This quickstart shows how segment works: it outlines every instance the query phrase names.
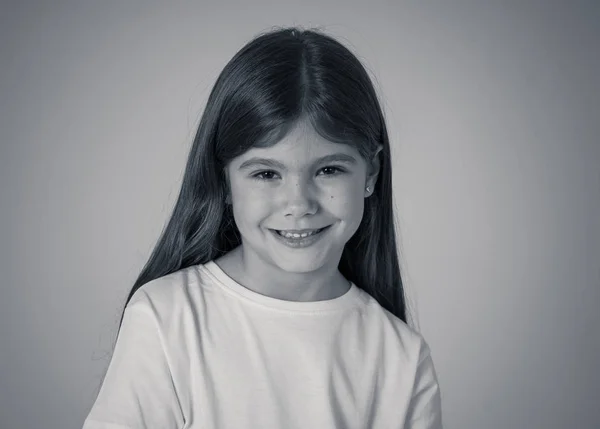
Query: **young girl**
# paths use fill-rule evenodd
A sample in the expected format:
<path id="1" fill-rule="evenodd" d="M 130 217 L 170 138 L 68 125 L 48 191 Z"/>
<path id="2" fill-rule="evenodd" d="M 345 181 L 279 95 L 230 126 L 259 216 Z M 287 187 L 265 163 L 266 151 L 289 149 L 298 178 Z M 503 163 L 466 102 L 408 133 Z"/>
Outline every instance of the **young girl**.
<path id="1" fill-rule="evenodd" d="M 407 326 L 404 294 L 399 268 L 394 226 L 390 148 L 384 117 L 368 74 L 355 56 L 339 42 L 321 32 L 291 28 L 264 33 L 245 45 L 223 69 L 210 95 L 189 155 L 181 189 L 170 221 L 127 299 L 113 355 L 97 398 L 83 426 L 88 429 L 394 428 L 442 428 L 440 393 L 430 351 L 422 336 Z"/>

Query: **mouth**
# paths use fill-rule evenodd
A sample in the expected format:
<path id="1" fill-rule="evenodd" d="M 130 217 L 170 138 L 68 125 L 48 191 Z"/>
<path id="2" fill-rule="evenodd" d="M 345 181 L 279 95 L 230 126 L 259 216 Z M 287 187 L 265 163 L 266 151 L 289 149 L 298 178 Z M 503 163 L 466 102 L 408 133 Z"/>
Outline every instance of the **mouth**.
<path id="1" fill-rule="evenodd" d="M 270 229 L 269 230 L 277 241 L 289 248 L 296 249 L 300 249 L 309 248 L 319 242 L 325 236 L 326 232 L 332 225 L 326 227 L 314 230 L 305 230 L 303 234 L 285 234 L 285 231 Z"/>
<path id="2" fill-rule="evenodd" d="M 316 235 L 329 228 L 331 225 L 318 229 L 310 230 L 306 230 L 302 233 L 291 233 L 284 230 L 279 230 L 271 229 L 269 230 L 277 234 L 282 237 L 290 239 L 301 239 Z"/>

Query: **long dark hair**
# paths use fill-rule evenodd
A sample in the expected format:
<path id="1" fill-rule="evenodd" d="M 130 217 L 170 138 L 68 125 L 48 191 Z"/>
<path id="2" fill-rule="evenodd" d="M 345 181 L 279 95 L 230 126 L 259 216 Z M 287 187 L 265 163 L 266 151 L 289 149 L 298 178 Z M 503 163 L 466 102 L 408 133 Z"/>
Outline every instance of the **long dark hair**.
<path id="1" fill-rule="evenodd" d="M 224 169 L 228 162 L 253 147 L 272 146 L 300 120 L 307 120 L 321 136 L 330 141 L 353 145 L 368 163 L 375 155 L 378 144 L 383 146 L 379 153 L 380 173 L 372 195 L 366 199 L 362 222 L 343 250 L 339 268 L 343 276 L 371 295 L 383 307 L 407 323 L 404 290 L 399 267 L 392 196 L 392 178 L 389 140 L 382 110 L 372 83 L 364 67 L 348 48 L 319 30 L 310 30 L 295 27 L 273 30 L 260 34 L 238 51 L 221 72 L 210 94 L 189 154 L 181 188 L 171 216 L 156 245 L 130 292 L 121 315 L 121 323 L 125 308 L 136 291 L 150 281 L 193 265 L 202 264 L 217 258 L 241 244 L 241 239 L 230 208 L 224 201 L 228 192 Z"/>

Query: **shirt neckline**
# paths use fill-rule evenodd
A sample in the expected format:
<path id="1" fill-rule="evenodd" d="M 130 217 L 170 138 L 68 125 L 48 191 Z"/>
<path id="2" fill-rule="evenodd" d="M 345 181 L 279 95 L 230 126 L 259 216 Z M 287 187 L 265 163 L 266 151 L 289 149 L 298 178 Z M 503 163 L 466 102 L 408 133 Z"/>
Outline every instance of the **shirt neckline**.
<path id="1" fill-rule="evenodd" d="M 357 303 L 360 292 L 359 288 L 352 282 L 350 282 L 350 288 L 346 293 L 333 299 L 317 301 L 291 301 L 279 299 L 267 296 L 251 290 L 238 283 L 220 268 L 221 267 L 212 260 L 202 265 L 220 284 L 230 291 L 240 296 L 273 309 L 277 309 L 295 312 L 309 312 L 339 310 L 345 309 Z"/>

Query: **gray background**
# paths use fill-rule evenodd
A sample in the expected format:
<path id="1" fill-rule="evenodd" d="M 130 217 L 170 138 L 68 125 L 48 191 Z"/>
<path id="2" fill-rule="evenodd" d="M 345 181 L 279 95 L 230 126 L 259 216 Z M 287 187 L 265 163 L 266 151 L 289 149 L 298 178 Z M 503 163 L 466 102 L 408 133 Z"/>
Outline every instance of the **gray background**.
<path id="1" fill-rule="evenodd" d="M 0 307 L 0 428 L 79 428 L 87 415 L 106 367 L 123 301 L 162 229 L 178 191 L 187 153 L 200 114 L 216 75 L 235 52 L 256 33 L 276 25 L 322 26 L 352 48 L 370 69 L 386 110 L 392 145 L 403 272 L 417 326 L 429 341 L 439 375 L 446 428 L 600 428 L 600 310 L 600 81 L 600 8 L 597 2 L 503 1 L 317 1 L 270 2 L 265 0 L 175 3 L 65 1 L 4 3 L 0 20 L 0 243 L 1 296 Z"/>

